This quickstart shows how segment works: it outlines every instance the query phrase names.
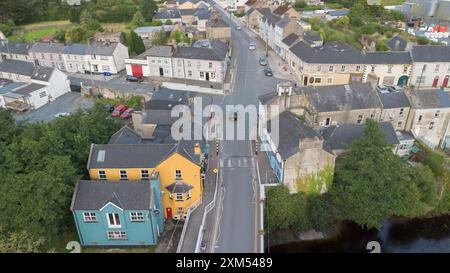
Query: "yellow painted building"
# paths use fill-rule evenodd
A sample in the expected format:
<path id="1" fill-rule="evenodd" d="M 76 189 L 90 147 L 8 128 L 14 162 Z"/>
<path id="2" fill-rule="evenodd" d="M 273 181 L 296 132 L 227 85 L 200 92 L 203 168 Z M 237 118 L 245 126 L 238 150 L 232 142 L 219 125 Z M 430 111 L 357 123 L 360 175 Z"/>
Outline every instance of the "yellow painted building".
<path id="1" fill-rule="evenodd" d="M 123 180 L 136 181 L 148 179 L 153 172 L 158 172 L 160 176 L 164 213 L 164 217 L 178 219 L 184 217 L 190 207 L 196 204 L 201 200 L 203 191 L 202 170 L 202 163 L 203 157 L 199 144 L 193 141 L 183 141 L 178 143 L 166 144 L 145 143 L 131 144 L 106 144 L 102 145 L 92 144 L 89 159 L 87 166 L 91 180 L 109 180 L 114 181 Z"/>

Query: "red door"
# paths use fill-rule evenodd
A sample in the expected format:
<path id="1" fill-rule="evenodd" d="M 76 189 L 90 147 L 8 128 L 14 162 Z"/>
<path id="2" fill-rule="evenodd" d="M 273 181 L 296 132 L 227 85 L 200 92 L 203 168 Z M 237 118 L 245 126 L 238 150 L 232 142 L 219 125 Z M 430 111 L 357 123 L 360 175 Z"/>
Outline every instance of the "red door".
<path id="1" fill-rule="evenodd" d="M 131 66 L 132 70 L 132 75 L 134 76 L 138 76 L 143 77 L 143 75 L 142 66 L 138 65 L 133 65 Z"/>
<path id="2" fill-rule="evenodd" d="M 437 75 L 434 79 L 432 87 L 435 87 L 435 89 L 438 85 L 439 78 Z"/>
<path id="3" fill-rule="evenodd" d="M 442 86 L 445 87 L 447 87 L 449 80 L 450 76 L 448 74 L 444 79 Z"/>
<path id="4" fill-rule="evenodd" d="M 166 213 L 167 219 L 172 219 L 172 209 L 170 208 L 166 208 Z"/>

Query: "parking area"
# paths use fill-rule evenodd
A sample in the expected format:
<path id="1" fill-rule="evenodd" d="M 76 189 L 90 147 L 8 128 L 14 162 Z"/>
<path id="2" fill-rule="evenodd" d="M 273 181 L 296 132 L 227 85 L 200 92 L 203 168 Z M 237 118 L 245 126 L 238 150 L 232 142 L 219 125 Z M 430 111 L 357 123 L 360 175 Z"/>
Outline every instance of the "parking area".
<path id="1" fill-rule="evenodd" d="M 61 113 L 70 113 L 74 112 L 79 108 L 85 109 L 91 107 L 94 102 L 92 98 L 82 98 L 79 93 L 74 92 L 70 92 L 58 98 L 54 101 L 36 110 L 27 113 L 15 114 L 14 116 L 17 121 L 35 122 L 39 121 L 43 121 L 48 122 L 54 119 L 56 114 Z"/>

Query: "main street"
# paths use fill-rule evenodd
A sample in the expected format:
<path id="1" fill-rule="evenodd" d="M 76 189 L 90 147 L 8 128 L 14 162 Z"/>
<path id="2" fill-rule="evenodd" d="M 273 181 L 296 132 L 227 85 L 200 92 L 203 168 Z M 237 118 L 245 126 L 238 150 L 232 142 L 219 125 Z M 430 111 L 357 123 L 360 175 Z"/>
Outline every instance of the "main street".
<path id="1" fill-rule="evenodd" d="M 222 142 L 220 154 L 221 168 L 221 179 L 219 183 L 219 192 L 216 202 L 216 221 L 213 233 L 216 239 L 212 248 L 214 252 L 246 252 L 251 253 L 260 252 L 260 248 L 258 236 L 259 224 L 257 209 L 257 202 L 258 184 L 254 156 L 251 141 L 247 140 L 226 140 Z M 224 98 L 223 105 L 258 105 L 257 99 L 259 95 L 275 90 L 276 84 L 283 81 L 273 77 L 266 77 L 263 72 L 263 67 L 258 64 L 259 57 L 265 54 L 265 45 L 252 39 L 244 27 L 239 31 L 235 29 L 236 22 L 229 17 L 221 8 L 216 5 L 216 9 L 220 11 L 225 21 L 230 24 L 232 31 L 232 60 L 231 68 L 234 74 L 234 80 L 231 93 Z M 253 51 L 248 50 L 248 46 L 251 41 L 257 43 L 257 49 Z"/>

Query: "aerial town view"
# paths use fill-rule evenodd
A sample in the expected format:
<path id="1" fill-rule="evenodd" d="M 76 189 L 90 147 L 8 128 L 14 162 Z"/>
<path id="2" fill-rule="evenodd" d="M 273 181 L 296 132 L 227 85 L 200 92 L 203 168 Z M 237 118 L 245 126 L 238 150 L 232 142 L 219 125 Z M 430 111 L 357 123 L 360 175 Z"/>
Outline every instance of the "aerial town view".
<path id="1" fill-rule="evenodd" d="M 167 263 L 174 268 L 202 271 L 233 267 L 265 270 L 306 253 L 389 253 L 450 253 L 450 0 L 0 0 L 0 253 L 87 253 L 91 255 L 146 254 L 154 264 Z M 170 256 L 174 260 L 164 262 L 164 256 Z"/>

